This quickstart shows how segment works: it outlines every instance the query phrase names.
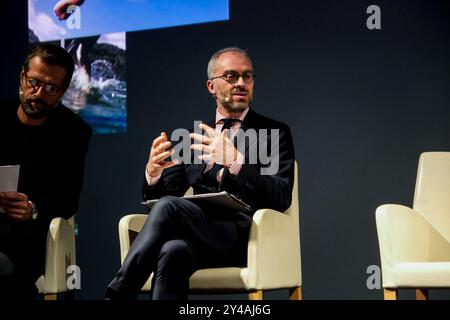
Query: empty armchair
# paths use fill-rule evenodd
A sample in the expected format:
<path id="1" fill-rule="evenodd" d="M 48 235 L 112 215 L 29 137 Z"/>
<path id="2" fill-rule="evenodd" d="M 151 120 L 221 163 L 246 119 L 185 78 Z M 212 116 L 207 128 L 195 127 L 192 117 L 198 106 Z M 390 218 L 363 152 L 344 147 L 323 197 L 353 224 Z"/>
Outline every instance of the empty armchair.
<path id="1" fill-rule="evenodd" d="M 247 267 L 234 267 L 203 269 L 197 271 L 190 277 L 190 289 L 192 293 L 229 292 L 247 292 L 249 299 L 259 300 L 263 298 L 263 291 L 278 289 L 289 289 L 291 300 L 300 300 L 302 296 L 301 260 L 300 249 L 299 218 L 298 193 L 297 164 L 295 164 L 295 179 L 291 206 L 283 213 L 268 209 L 262 209 L 255 212 L 250 230 L 250 235 L 248 244 Z M 119 224 L 119 232 L 122 263 L 125 258 L 132 242 L 144 224 L 147 215 L 141 214 L 134 214 L 123 217 Z M 151 276 L 141 290 L 151 290 Z"/>
<path id="2" fill-rule="evenodd" d="M 385 299 L 397 299 L 397 290 L 401 288 L 416 288 L 416 299 L 427 299 L 429 288 L 450 288 L 450 152 L 428 152 L 422 154 L 420 158 L 415 190 L 413 209 L 401 205 L 387 204 L 378 207 L 376 211 L 376 221 L 381 261 L 383 289 Z"/>

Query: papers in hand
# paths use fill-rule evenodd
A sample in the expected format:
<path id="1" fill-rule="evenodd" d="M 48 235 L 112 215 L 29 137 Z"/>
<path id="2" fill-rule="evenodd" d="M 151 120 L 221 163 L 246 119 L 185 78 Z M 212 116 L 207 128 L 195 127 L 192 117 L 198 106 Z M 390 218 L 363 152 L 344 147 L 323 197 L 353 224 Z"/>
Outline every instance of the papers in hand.
<path id="1" fill-rule="evenodd" d="M 0 192 L 16 192 L 17 190 L 19 176 L 20 166 L 18 165 L 15 165 L 11 166 L 0 166 Z"/>
<path id="2" fill-rule="evenodd" d="M 213 193 L 199 194 L 195 195 L 185 196 L 183 198 L 199 204 L 204 203 L 212 204 L 228 208 L 231 210 L 243 212 L 247 212 L 252 210 L 251 207 L 233 195 L 226 192 L 227 191 L 221 191 L 223 192 Z M 159 199 L 147 200 L 147 201 L 141 203 L 149 208 L 152 208 Z"/>
<path id="3" fill-rule="evenodd" d="M 18 182 L 20 167 L 19 165 L 16 165 L 12 166 L 0 166 L 0 192 L 16 192 L 17 190 Z M 0 207 L 0 213 L 4 213 L 4 209 Z"/>

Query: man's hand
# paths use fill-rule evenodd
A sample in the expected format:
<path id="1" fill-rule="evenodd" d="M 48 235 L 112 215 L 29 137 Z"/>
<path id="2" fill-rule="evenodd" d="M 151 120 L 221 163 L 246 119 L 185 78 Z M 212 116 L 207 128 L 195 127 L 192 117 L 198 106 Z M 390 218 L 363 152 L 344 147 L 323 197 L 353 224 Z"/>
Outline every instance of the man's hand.
<path id="1" fill-rule="evenodd" d="M 61 0 L 55 5 L 54 9 L 53 9 L 55 14 L 59 19 L 60 20 L 65 20 L 71 15 L 67 12 L 67 8 L 72 5 L 76 5 L 79 6 L 83 4 L 84 0 Z"/>
<path id="2" fill-rule="evenodd" d="M 146 169 L 150 177 L 156 177 L 162 174 L 163 170 L 171 167 L 179 163 L 175 160 L 169 161 L 164 161 L 172 154 L 173 150 L 166 150 L 171 146 L 171 142 L 169 141 L 165 132 L 162 132 L 160 136 L 159 136 L 153 141 Z"/>
<path id="3" fill-rule="evenodd" d="M 28 200 L 27 195 L 21 193 L 15 192 L 0 192 L 0 207 L 2 207 L 7 215 L 14 219 L 18 221 L 24 221 L 29 220 L 32 212 L 32 204 Z"/>
<path id="4" fill-rule="evenodd" d="M 216 130 L 202 123 L 198 126 L 206 133 L 202 135 L 194 133 L 189 134 L 191 138 L 200 143 L 191 145 L 191 149 L 200 151 L 203 153 L 198 158 L 208 163 L 211 162 L 230 167 L 238 157 L 238 152 L 233 143 L 226 135 L 227 130 L 223 130 L 221 134 L 217 134 Z"/>

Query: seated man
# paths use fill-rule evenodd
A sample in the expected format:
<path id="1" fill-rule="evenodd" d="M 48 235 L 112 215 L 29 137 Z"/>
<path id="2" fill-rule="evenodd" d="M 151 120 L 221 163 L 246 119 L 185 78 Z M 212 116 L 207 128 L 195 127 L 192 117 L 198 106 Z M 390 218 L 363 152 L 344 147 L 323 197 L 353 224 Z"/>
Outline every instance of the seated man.
<path id="1" fill-rule="evenodd" d="M 283 211 L 290 207 L 294 176 L 294 149 L 291 134 L 287 125 L 260 115 L 250 108 L 253 96 L 254 72 L 252 63 L 247 53 L 239 48 L 231 47 L 216 52 L 209 61 L 207 87 L 216 102 L 215 121 L 212 125 L 199 124 L 205 134 L 191 133 L 187 140 L 190 145 L 191 139 L 197 141 L 189 147 L 200 153 L 199 161 L 189 162 L 185 156 L 181 162 L 173 157 L 175 148 L 170 150 L 171 143 L 164 132 L 153 141 L 148 162 L 146 166 L 143 188 L 144 199 L 161 198 L 153 207 L 141 231 L 133 243 L 123 264 L 108 287 L 106 293 L 106 299 L 134 299 L 153 271 L 152 299 L 188 299 L 189 278 L 197 269 L 213 267 L 242 266 L 246 264 L 248 237 L 253 213 L 259 208 L 270 208 Z M 200 205 L 181 198 L 191 185 L 196 193 L 207 193 L 223 191 L 233 194 L 252 207 L 252 212 L 233 212 L 217 205 Z M 271 148 L 269 161 L 259 158 L 255 162 L 255 145 Z M 232 141 L 239 132 L 254 138 L 248 146 L 234 145 Z M 267 165 L 277 163 L 274 169 L 268 170 Z"/>
<path id="2" fill-rule="evenodd" d="M 82 189 L 85 159 L 91 134 L 91 128 L 75 114 L 59 102 L 70 83 L 74 67 L 74 63 L 70 55 L 61 47 L 50 45 L 40 45 L 31 51 L 27 56 L 20 74 L 19 99 L 0 104 L 0 135 L 3 139 L 0 155 L 0 165 L 20 165 L 20 171 L 17 192 L 0 192 L 0 298 L 16 298 L 20 296 L 30 298 L 37 292 L 35 283 L 39 276 L 43 274 L 45 265 L 45 246 L 50 221 L 56 217 L 70 218 L 77 212 L 80 193 Z"/>

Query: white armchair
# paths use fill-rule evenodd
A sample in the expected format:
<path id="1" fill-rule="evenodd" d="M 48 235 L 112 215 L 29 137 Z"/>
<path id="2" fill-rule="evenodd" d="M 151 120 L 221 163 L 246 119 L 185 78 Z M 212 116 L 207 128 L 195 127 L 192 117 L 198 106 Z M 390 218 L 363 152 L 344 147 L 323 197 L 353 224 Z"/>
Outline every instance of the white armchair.
<path id="1" fill-rule="evenodd" d="M 278 289 L 289 289 L 291 300 L 302 300 L 301 256 L 300 248 L 298 189 L 297 166 L 295 162 L 295 178 L 291 206 L 283 213 L 268 209 L 262 209 L 255 212 L 250 230 L 248 248 L 247 267 L 233 267 L 202 269 L 195 272 L 190 279 L 190 293 L 225 292 L 247 292 L 250 300 L 262 300 L 264 291 Z M 142 227 L 147 217 L 147 214 L 135 214 L 124 216 L 119 222 L 119 232 L 122 263 L 125 258 L 132 242 Z M 148 291 L 151 287 L 151 276 L 141 290 Z"/>
<path id="2" fill-rule="evenodd" d="M 428 299 L 428 288 L 450 288 L 450 152 L 428 152 L 421 155 L 419 162 L 414 199 L 413 209 L 400 205 L 388 204 L 378 207 L 376 211 L 376 219 L 382 270 L 382 279 L 385 299 L 397 299 L 397 292 L 399 288 L 416 288 L 416 299 Z"/>
<path id="3" fill-rule="evenodd" d="M 57 293 L 66 293 L 70 298 L 70 294 L 74 292 L 68 289 L 67 284 L 67 267 L 76 264 L 75 237 L 75 226 L 74 217 L 66 220 L 62 218 L 55 218 L 51 221 L 47 238 L 46 250 L 45 273 L 37 280 L 36 284 L 40 294 L 44 294 L 45 300 L 57 300 Z"/>

